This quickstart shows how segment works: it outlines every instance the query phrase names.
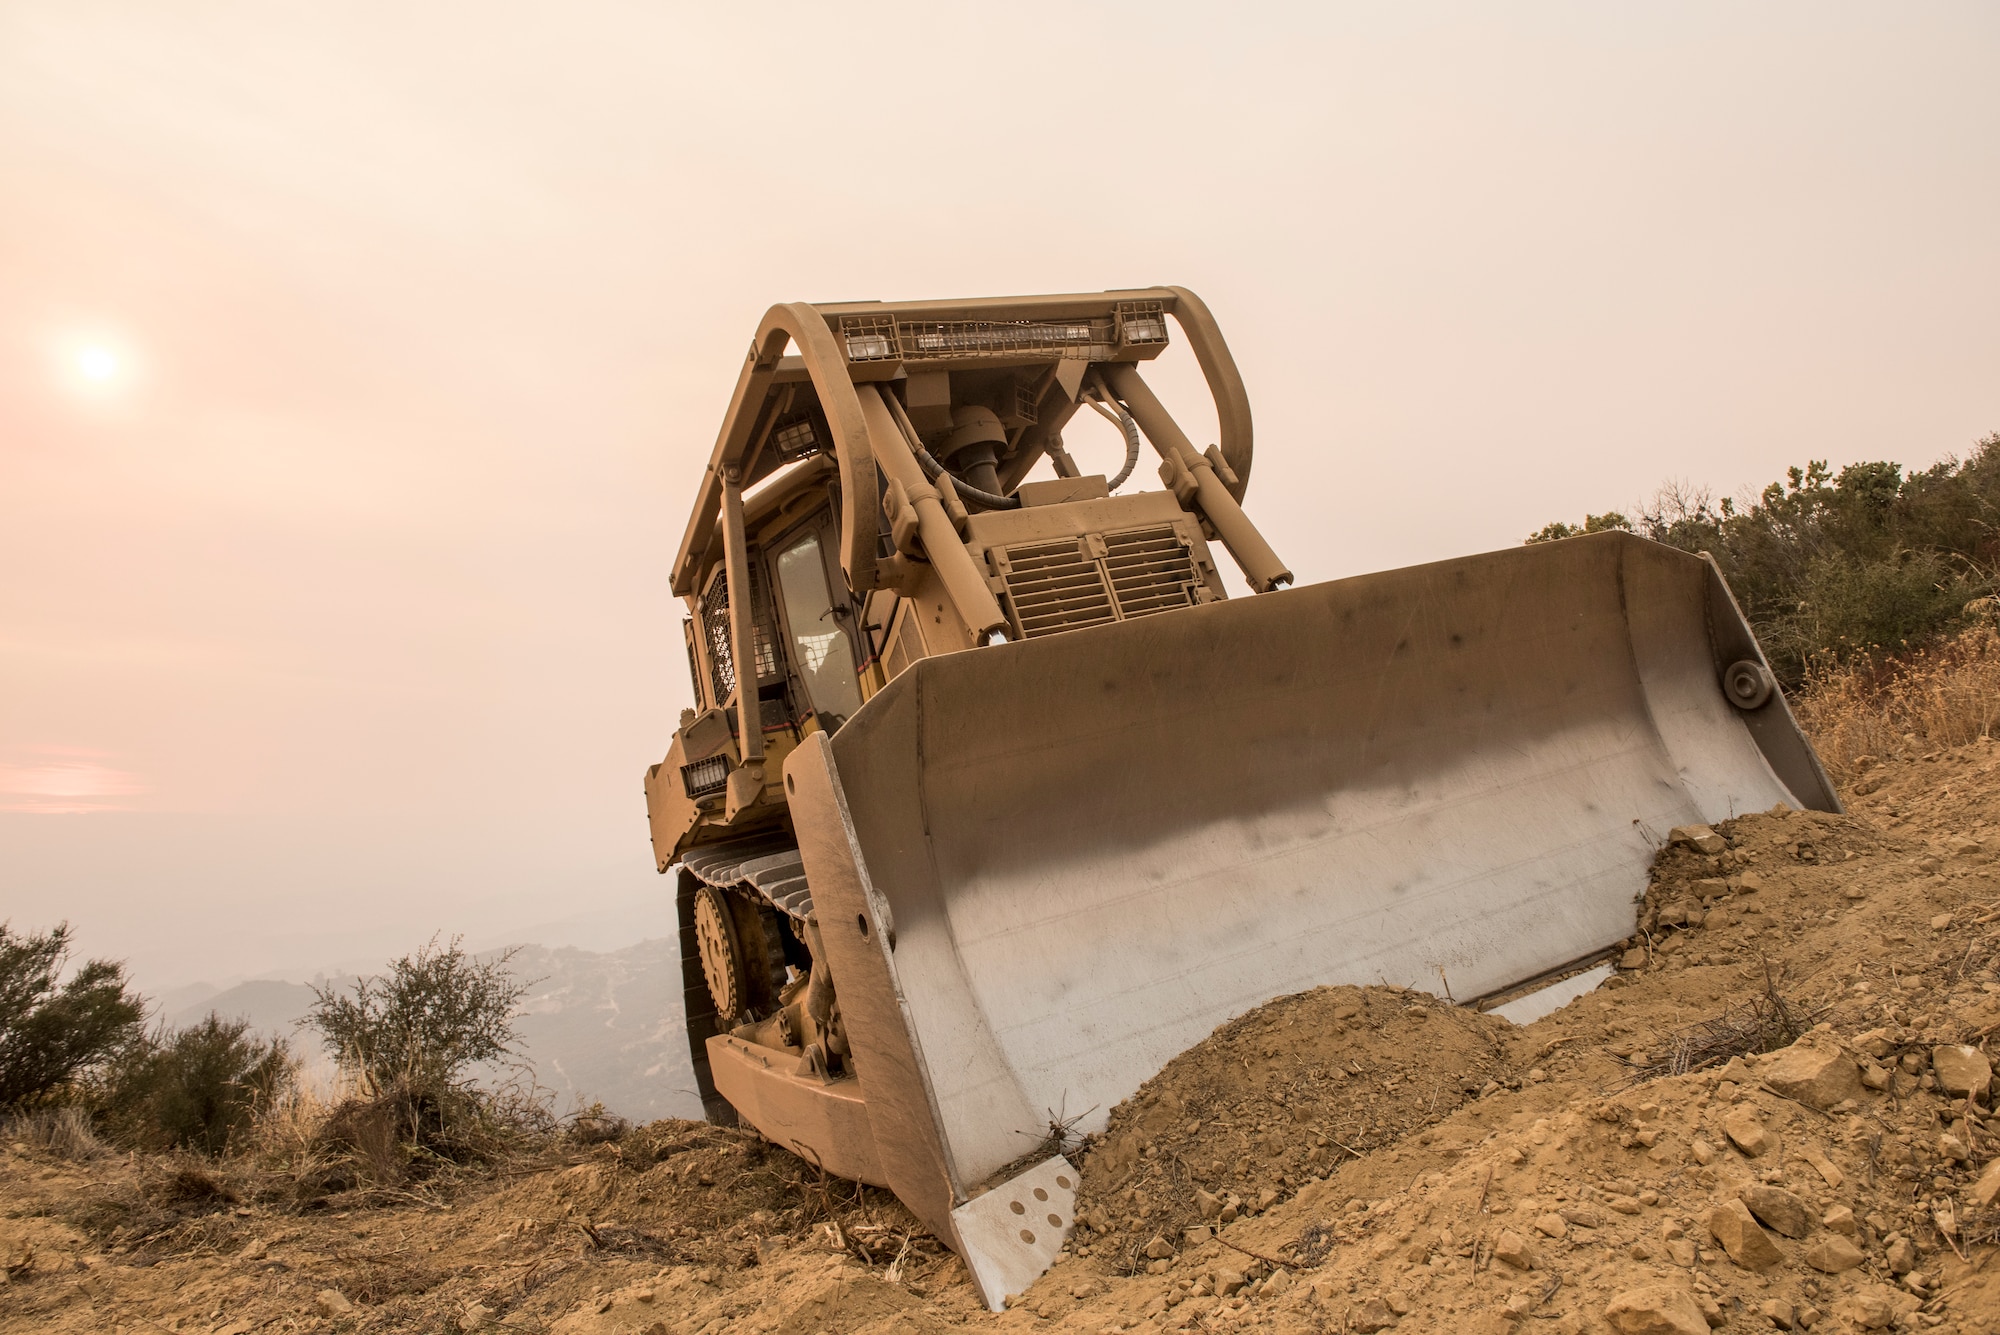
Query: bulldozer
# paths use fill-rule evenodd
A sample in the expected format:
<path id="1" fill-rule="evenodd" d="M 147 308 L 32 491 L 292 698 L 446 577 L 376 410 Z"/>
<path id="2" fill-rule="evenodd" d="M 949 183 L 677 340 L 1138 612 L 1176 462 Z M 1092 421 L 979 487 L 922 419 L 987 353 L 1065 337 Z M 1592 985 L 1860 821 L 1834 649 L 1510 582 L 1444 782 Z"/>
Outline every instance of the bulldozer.
<path id="1" fill-rule="evenodd" d="M 696 703 L 644 780 L 655 866 L 676 876 L 687 1037 L 707 1116 L 748 1125 L 832 1175 L 888 1188 L 966 1263 L 984 1301 L 996 1310 L 1045 1271 L 1070 1236 L 1079 1178 L 1072 1145 L 1177 1054 L 1264 1001 L 1323 985 L 1385 983 L 1478 1000 L 1577 973 L 1631 938 L 1654 851 L 1673 829 L 1778 805 L 1838 811 L 1838 800 L 1714 562 L 1625 532 L 1600 533 L 1315 584 L 1299 584 L 1242 507 L 1253 471 L 1252 415 L 1242 378 L 1209 308 L 1184 287 L 1077 295 L 772 306 L 743 363 L 672 567 Z M 1179 332 L 1212 396 L 1218 440 L 1199 449 L 1142 374 Z M 1114 422 L 1127 453 L 1116 475 L 1084 474 L 1063 441 L 1079 412 Z M 1157 488 L 1133 482 L 1145 447 L 1158 457 Z M 1226 557 L 1251 592 L 1230 598 L 1217 563 Z"/>

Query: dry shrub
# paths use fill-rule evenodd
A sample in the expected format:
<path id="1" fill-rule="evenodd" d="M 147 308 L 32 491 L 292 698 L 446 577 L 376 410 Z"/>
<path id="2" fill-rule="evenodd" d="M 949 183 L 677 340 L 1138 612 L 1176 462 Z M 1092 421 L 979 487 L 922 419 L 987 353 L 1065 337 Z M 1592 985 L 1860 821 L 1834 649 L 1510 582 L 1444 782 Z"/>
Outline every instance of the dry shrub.
<path id="1" fill-rule="evenodd" d="M 1914 743 L 1930 749 L 1961 746 L 1992 735 L 2000 724 L 2000 629 L 1988 621 L 1929 648 L 1877 661 L 1818 662 L 1809 669 L 1806 687 L 1794 703 L 1799 718 L 1832 776 L 1839 782 L 1849 782 L 1864 768 L 1863 757 L 1882 757 L 1905 750 Z"/>
<path id="2" fill-rule="evenodd" d="M 89 1159 L 104 1151 L 105 1145 L 96 1135 L 87 1116 L 81 1109 L 71 1106 L 61 1106 L 17 1115 L 8 1122 L 7 1134 L 12 1138 L 24 1142 L 32 1148 L 59 1158 L 79 1161 Z"/>
<path id="3" fill-rule="evenodd" d="M 1830 1014 L 1830 1005 L 1802 1001 L 1779 990 L 1786 969 L 1764 960 L 1765 994 L 1725 1010 L 1721 1015 L 1680 1029 L 1673 1034 L 1665 1048 L 1654 1053 L 1652 1060 L 1635 1072 L 1632 1083 L 1695 1072 L 1728 1063 L 1731 1058 L 1773 1052 L 1794 1043 Z"/>

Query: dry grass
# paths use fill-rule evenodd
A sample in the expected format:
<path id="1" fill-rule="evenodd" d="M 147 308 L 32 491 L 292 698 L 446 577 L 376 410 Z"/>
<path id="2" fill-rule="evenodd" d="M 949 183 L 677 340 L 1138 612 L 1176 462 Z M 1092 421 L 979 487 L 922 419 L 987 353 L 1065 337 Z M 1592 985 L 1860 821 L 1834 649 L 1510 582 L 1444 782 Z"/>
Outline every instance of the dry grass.
<path id="1" fill-rule="evenodd" d="M 88 1117 L 78 1108 L 66 1106 L 18 1114 L 7 1123 L 6 1134 L 12 1139 L 24 1142 L 32 1148 L 61 1159 L 81 1161 L 90 1159 L 105 1151 L 106 1147 L 93 1130 Z"/>
<path id="2" fill-rule="evenodd" d="M 1867 767 L 1869 759 L 1912 750 L 1963 746 L 2000 729 L 2000 626 L 1979 624 L 1934 647 L 1871 663 L 1819 664 L 1810 669 L 1806 686 L 1793 705 L 1830 774 L 1839 782 L 1850 782 Z"/>
<path id="3" fill-rule="evenodd" d="M 1764 964 L 1766 988 L 1763 995 L 1724 1011 L 1720 1016 L 1676 1030 L 1667 1046 L 1636 1072 L 1631 1083 L 1691 1073 L 1727 1063 L 1732 1058 L 1776 1051 L 1796 1041 L 1830 1014 L 1830 1005 L 1803 1002 L 1779 991 L 1784 972 L 1782 965 L 1774 970 L 1768 959 Z"/>

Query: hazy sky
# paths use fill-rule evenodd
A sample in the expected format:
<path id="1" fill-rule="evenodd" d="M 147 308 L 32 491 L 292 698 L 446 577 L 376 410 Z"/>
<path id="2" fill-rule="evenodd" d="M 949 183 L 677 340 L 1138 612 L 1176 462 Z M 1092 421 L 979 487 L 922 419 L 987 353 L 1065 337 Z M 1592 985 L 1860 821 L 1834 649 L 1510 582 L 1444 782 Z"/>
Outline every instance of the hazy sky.
<path id="1" fill-rule="evenodd" d="M 129 958 L 147 986 L 384 959 L 442 928 L 481 944 L 528 936 L 609 946 L 672 930 L 668 883 L 651 872 L 639 782 L 690 695 L 666 569 L 748 338 L 770 302 L 995 294 L 1182 283 L 1207 297 L 1234 349 L 1257 411 L 1251 513 L 1307 581 L 1511 544 L 1548 520 L 1636 501 L 1672 477 L 1739 492 L 1809 458 L 1934 461 L 2000 426 L 2000 8 L 1973 5 L 879 5 L 720 5 L 0 0 L 0 915 L 24 927 L 70 918 L 86 951 Z M 1201 437 L 1185 363 L 1158 378 Z M 1115 467 L 1115 445 L 1090 438 L 1084 462 Z"/>

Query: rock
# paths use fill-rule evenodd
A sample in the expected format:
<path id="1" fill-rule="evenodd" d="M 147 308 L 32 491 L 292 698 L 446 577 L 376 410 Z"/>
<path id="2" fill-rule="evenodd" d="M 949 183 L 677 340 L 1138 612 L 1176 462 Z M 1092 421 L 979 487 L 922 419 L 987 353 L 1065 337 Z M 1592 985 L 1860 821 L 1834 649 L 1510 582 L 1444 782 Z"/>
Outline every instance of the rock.
<path id="1" fill-rule="evenodd" d="M 1223 1201 L 1221 1197 L 1198 1187 L 1195 1193 L 1195 1203 L 1200 1217 L 1211 1220 L 1219 1217 L 1223 1209 Z"/>
<path id="2" fill-rule="evenodd" d="M 1956 1096 L 1985 1092 L 1993 1077 L 1990 1061 L 1979 1049 L 1966 1045 L 1940 1045 L 1932 1049 L 1932 1069 L 1941 1088 Z"/>
<path id="3" fill-rule="evenodd" d="M 1213 1231 L 1205 1225 L 1196 1225 L 1185 1229 L 1183 1235 L 1183 1245 L 1188 1248 L 1197 1248 L 1209 1242 L 1213 1236 Z"/>
<path id="4" fill-rule="evenodd" d="M 1508 1320 L 1516 1322 L 1527 1316 L 1534 1306 L 1534 1299 L 1526 1292 L 1518 1292 L 1509 1296 L 1503 1305 L 1503 1311 Z"/>
<path id="5" fill-rule="evenodd" d="M 1858 1035 L 1853 1041 L 1852 1045 L 1854 1049 L 1878 1061 L 1886 1058 L 1895 1049 L 1896 1043 L 1894 1038 L 1887 1029 L 1877 1028 Z"/>
<path id="6" fill-rule="evenodd" d="M 1848 1238 L 1839 1234 L 1828 1234 L 1817 1239 L 1804 1249 L 1803 1260 L 1814 1269 L 1830 1274 L 1842 1273 L 1861 1264 L 1865 1258 L 1859 1247 Z"/>
<path id="7" fill-rule="evenodd" d="M 1697 1250 L 1694 1241 L 1685 1237 L 1668 1240 L 1667 1245 L 1669 1257 L 1675 1265 L 1685 1268 L 1694 1266 L 1697 1256 Z"/>
<path id="8" fill-rule="evenodd" d="M 1751 1270 L 1761 1270 L 1782 1260 L 1782 1254 L 1776 1244 L 1759 1225 L 1755 1217 L 1742 1201 L 1732 1199 L 1712 1209 L 1708 1223 L 1711 1234 L 1737 1264 Z"/>
<path id="9" fill-rule="evenodd" d="M 1970 1154 L 1968 1148 L 1960 1138 L 1949 1133 L 1942 1133 L 1938 1138 L 1936 1148 L 1940 1157 L 1959 1163 L 1969 1162 Z"/>
<path id="10" fill-rule="evenodd" d="M 1517 1269 L 1528 1270 L 1533 1268 L 1533 1255 L 1528 1240 L 1518 1232 L 1507 1230 L 1500 1234 L 1494 1245 L 1493 1257 Z"/>
<path id="11" fill-rule="evenodd" d="M 1214 1288 L 1217 1294 L 1223 1296 L 1232 1296 L 1244 1287 L 1246 1281 L 1244 1276 L 1239 1272 L 1227 1269 L 1221 1269 L 1216 1272 Z"/>
<path id="12" fill-rule="evenodd" d="M 1878 1285 L 1870 1287 L 1854 1294 L 1844 1301 L 1838 1310 L 1857 1326 L 1867 1330 L 1876 1330 L 1888 1327 L 1896 1320 L 1899 1306 L 1892 1291 Z"/>
<path id="13" fill-rule="evenodd" d="M 1852 1209 L 1845 1205 L 1836 1205 L 1826 1212 L 1821 1221 L 1825 1228 L 1849 1237 L 1855 1236 L 1858 1232 L 1858 1225 Z"/>
<path id="14" fill-rule="evenodd" d="M 1669 844 L 1685 844 L 1704 854 L 1715 856 L 1727 849 L 1727 841 L 1706 824 L 1698 825 L 1675 827 L 1669 833 Z"/>
<path id="15" fill-rule="evenodd" d="M 1810 1143 L 1806 1143 L 1798 1152 L 1798 1156 L 1810 1165 L 1831 1188 L 1838 1189 L 1844 1181 L 1844 1175 L 1823 1152 Z"/>
<path id="16" fill-rule="evenodd" d="M 246 1261 L 253 1261 L 261 1259 L 268 1253 L 268 1243 L 266 1239 L 258 1238 L 249 1243 L 239 1255 L 239 1259 Z"/>
<path id="17" fill-rule="evenodd" d="M 1957 836 L 1948 841 L 1947 847 L 1954 856 L 1968 856 L 1978 852 L 1983 846 L 1981 841 L 1963 836 Z"/>
<path id="18" fill-rule="evenodd" d="M 1396 1319 L 1384 1300 L 1378 1296 L 1371 1296 L 1352 1311 L 1349 1317 L 1350 1328 L 1365 1335 L 1372 1335 L 1393 1325 Z"/>
<path id="19" fill-rule="evenodd" d="M 1558 1212 L 1564 1221 L 1574 1227 L 1594 1229 L 1602 1226 L 1602 1217 L 1594 1210 L 1586 1206 L 1566 1206 Z"/>
<path id="20" fill-rule="evenodd" d="M 1621 1194 L 1607 1197 L 1605 1202 L 1610 1209 L 1622 1215 L 1635 1215 L 1639 1213 L 1641 1208 L 1640 1203 L 1635 1197 Z"/>
<path id="21" fill-rule="evenodd" d="M 1147 1258 L 1155 1260 L 1170 1258 L 1173 1254 L 1173 1248 L 1163 1237 L 1155 1235 L 1145 1246 L 1144 1253 Z"/>
<path id="22" fill-rule="evenodd" d="M 1605 1320 L 1621 1335 L 1707 1335 L 1709 1325 L 1693 1296 L 1687 1289 L 1675 1284 L 1659 1283 L 1628 1290 L 1615 1296 L 1605 1308 Z"/>
<path id="23" fill-rule="evenodd" d="M 1727 1317 L 1720 1306 L 1707 1294 L 1696 1292 L 1693 1297 L 1708 1327 L 1715 1329 L 1723 1327 L 1727 1321 Z"/>
<path id="24" fill-rule="evenodd" d="M 1691 1142 L 1690 1147 L 1691 1154 L 1699 1164 L 1706 1165 L 1712 1163 L 1717 1156 L 1717 1151 L 1711 1144 L 1704 1139 L 1697 1138 Z"/>
<path id="25" fill-rule="evenodd" d="M 1993 1206 L 2000 1197 L 2000 1156 L 1988 1163 L 1978 1179 L 1968 1191 L 1968 1196 L 1974 1204 L 1982 1208 Z"/>
<path id="26" fill-rule="evenodd" d="M 1758 1308 L 1758 1313 L 1778 1329 L 1791 1330 L 1796 1328 L 1795 1323 L 1796 1315 L 1794 1307 L 1790 1302 L 1777 1298 L 1765 1300 Z"/>
<path id="27" fill-rule="evenodd" d="M 1294 1285 L 1295 1279 L 1287 1270 L 1280 1268 L 1264 1281 L 1259 1291 L 1261 1296 L 1272 1297 L 1279 1296 L 1289 1291 Z"/>
<path id="28" fill-rule="evenodd" d="M 1788 1237 L 1801 1238 L 1810 1230 L 1811 1218 L 1805 1201 L 1788 1190 L 1771 1185 L 1750 1185 L 1741 1189 L 1737 1195 L 1763 1224 Z"/>
<path id="29" fill-rule="evenodd" d="M 1736 880 L 1736 890 L 1738 894 L 1745 895 L 1757 893 L 1768 888 L 1768 881 L 1758 873 L 1754 871 L 1745 871 Z"/>
<path id="30" fill-rule="evenodd" d="M 1887 1246 L 1885 1253 L 1885 1259 L 1891 1273 L 1898 1276 L 1904 1275 L 1915 1269 L 1918 1257 L 1915 1246 L 1909 1239 L 1898 1236 Z"/>
<path id="31" fill-rule="evenodd" d="M 1743 1104 L 1730 1113 L 1723 1123 L 1723 1130 L 1730 1140 L 1748 1157 L 1755 1158 L 1777 1151 L 1779 1145 L 1778 1137 L 1764 1126 L 1756 1109 Z"/>
<path id="32" fill-rule="evenodd" d="M 1618 967 L 1624 970 L 1637 970 L 1646 966 L 1647 956 L 1644 948 L 1633 948 L 1627 950 L 1621 955 Z"/>
<path id="33" fill-rule="evenodd" d="M 345 1315 L 353 1311 L 353 1304 L 341 1293 L 337 1289 L 326 1288 L 318 1291 L 315 1296 L 315 1305 L 321 1314 L 327 1316 Z"/>
<path id="34" fill-rule="evenodd" d="M 1865 1088 L 1879 1092 L 1886 1091 L 1890 1086 L 1892 1078 L 1890 1071 L 1882 1066 L 1871 1063 L 1861 1071 L 1861 1082 Z"/>
<path id="35" fill-rule="evenodd" d="M 1949 913 L 1934 915 L 1930 920 L 1930 926 L 1932 930 L 1941 932 L 1949 929 L 1953 924 L 1953 915 Z"/>
<path id="36" fill-rule="evenodd" d="M 1401 1291 L 1392 1290 L 1383 1295 L 1386 1303 L 1392 1313 L 1400 1318 L 1408 1315 L 1413 1309 L 1413 1304 L 1407 1294 Z"/>
<path id="37" fill-rule="evenodd" d="M 1775 1092 L 1823 1111 L 1848 1098 L 1858 1098 L 1862 1091 L 1859 1069 L 1854 1061 L 1828 1035 L 1808 1034 L 1778 1054 L 1762 1071 L 1763 1081 Z"/>
<path id="38" fill-rule="evenodd" d="M 1533 1226 L 1539 1232 L 1550 1238 L 1560 1240 L 1567 1236 L 1568 1228 L 1567 1223 L 1561 1215 L 1556 1213 L 1545 1213 L 1535 1219 Z"/>
<path id="39" fill-rule="evenodd" d="M 1255 1208 L 1258 1213 L 1265 1211 L 1278 1201 L 1280 1195 L 1275 1189 L 1265 1188 L 1258 1195 Z"/>
<path id="40" fill-rule="evenodd" d="M 463 1310 L 457 1320 L 457 1328 L 463 1332 L 470 1332 L 482 1329 L 489 1325 L 495 1315 L 494 1310 L 474 1301 Z"/>

